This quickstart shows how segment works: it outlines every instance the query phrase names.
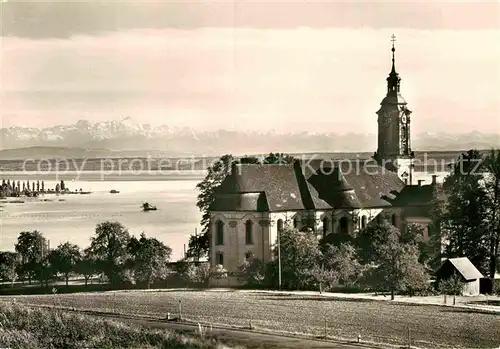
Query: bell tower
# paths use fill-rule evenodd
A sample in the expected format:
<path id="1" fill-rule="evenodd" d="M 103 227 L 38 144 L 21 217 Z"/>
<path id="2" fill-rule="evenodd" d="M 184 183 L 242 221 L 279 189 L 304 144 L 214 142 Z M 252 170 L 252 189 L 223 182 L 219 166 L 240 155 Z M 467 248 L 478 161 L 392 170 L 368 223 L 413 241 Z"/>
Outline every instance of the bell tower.
<path id="1" fill-rule="evenodd" d="M 396 71 L 395 64 L 395 37 L 393 34 L 391 38 L 392 44 L 392 69 L 387 79 L 387 92 L 385 98 L 382 100 L 380 108 L 377 112 L 378 118 L 378 149 L 374 156 L 380 165 L 392 171 L 397 172 L 399 177 L 409 185 L 412 181 L 412 166 L 413 152 L 411 151 L 410 132 L 410 116 L 412 112 L 407 108 L 407 104 L 400 92 L 400 85 L 401 79 Z"/>

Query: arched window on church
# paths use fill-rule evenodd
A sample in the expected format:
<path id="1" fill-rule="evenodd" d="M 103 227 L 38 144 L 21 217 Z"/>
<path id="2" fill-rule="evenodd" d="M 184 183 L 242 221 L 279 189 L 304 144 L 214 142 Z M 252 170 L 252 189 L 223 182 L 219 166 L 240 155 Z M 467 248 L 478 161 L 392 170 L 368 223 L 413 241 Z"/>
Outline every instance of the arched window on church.
<path id="1" fill-rule="evenodd" d="M 397 226 L 397 215 L 395 214 L 394 213 L 391 217 L 391 223 L 393 226 Z"/>
<path id="2" fill-rule="evenodd" d="M 247 220 L 245 224 L 245 244 L 248 245 L 252 245 L 253 243 L 253 223 L 251 220 Z"/>
<path id="3" fill-rule="evenodd" d="M 339 221 L 339 225 L 340 233 L 343 235 L 348 235 L 349 233 L 349 225 L 348 218 L 346 217 L 342 217 Z"/>
<path id="4" fill-rule="evenodd" d="M 325 237 L 328 233 L 329 221 L 328 217 L 324 217 L 322 221 L 323 229 L 323 237 Z"/>
<path id="5" fill-rule="evenodd" d="M 366 228 L 367 224 L 367 216 L 363 215 L 361 221 L 361 227 L 362 229 Z"/>
<path id="6" fill-rule="evenodd" d="M 216 245 L 223 245 L 224 243 L 224 223 L 220 220 L 218 220 L 215 225 L 216 229 L 216 237 L 215 241 Z"/>
<path id="7" fill-rule="evenodd" d="M 223 266 L 224 264 L 224 256 L 222 252 L 217 252 L 216 255 L 216 264 L 219 265 Z"/>
<path id="8" fill-rule="evenodd" d="M 279 219 L 277 222 L 277 228 L 278 232 L 283 232 L 284 228 L 284 223 L 282 219 Z"/>

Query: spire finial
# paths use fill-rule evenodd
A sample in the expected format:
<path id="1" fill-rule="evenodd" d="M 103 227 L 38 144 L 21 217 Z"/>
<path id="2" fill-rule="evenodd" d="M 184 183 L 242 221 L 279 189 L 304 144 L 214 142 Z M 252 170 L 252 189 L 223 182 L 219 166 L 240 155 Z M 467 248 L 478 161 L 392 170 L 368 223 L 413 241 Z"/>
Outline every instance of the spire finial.
<path id="1" fill-rule="evenodd" d="M 392 45 L 392 72 L 396 73 L 395 72 L 395 48 L 394 44 L 396 40 L 396 37 L 393 33 L 391 37 Z"/>

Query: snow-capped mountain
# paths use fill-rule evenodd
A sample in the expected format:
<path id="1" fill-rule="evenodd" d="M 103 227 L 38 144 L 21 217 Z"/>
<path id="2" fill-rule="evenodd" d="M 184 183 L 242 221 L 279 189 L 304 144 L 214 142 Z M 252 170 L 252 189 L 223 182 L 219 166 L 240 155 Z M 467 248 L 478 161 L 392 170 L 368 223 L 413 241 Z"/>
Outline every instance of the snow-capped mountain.
<path id="1" fill-rule="evenodd" d="M 166 125 L 156 126 L 141 123 L 129 117 L 123 119 L 103 122 L 91 122 L 82 120 L 70 125 L 61 125 L 42 128 L 18 127 L 0 128 L 0 149 L 7 149 L 31 147 L 69 147 L 96 150 L 94 149 L 145 151 L 157 150 L 172 156 L 201 155 L 214 156 L 226 153 L 240 154 L 263 153 L 278 151 L 293 153 L 316 152 L 373 152 L 376 147 L 376 135 L 350 133 L 341 135 L 332 133 L 310 133 L 306 132 L 282 134 L 272 131 L 266 133 L 250 132 L 241 132 L 224 130 L 201 132 L 188 128 L 173 128 Z M 474 148 L 483 149 L 500 146 L 500 134 L 485 134 L 475 131 L 464 134 L 426 133 L 413 136 L 412 148 L 416 150 L 462 150 Z"/>

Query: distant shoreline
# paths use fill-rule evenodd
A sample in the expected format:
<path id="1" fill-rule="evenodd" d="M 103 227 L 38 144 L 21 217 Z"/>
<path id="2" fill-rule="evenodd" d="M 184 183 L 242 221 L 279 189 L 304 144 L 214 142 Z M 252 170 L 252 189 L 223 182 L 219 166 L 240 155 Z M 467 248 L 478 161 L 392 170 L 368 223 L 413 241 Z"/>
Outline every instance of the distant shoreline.
<path id="1" fill-rule="evenodd" d="M 119 172 L 124 175 L 143 176 L 147 171 L 148 177 L 168 176 L 175 175 L 191 175 L 197 178 L 206 174 L 207 168 L 212 166 L 219 158 L 215 157 L 192 157 L 180 158 L 176 157 L 164 158 L 141 157 L 125 158 L 75 158 L 53 157 L 49 158 L 28 158 L 23 160 L 5 159 L 0 160 L 0 175 L 9 172 L 22 172 L 24 176 L 30 176 L 37 173 L 44 176 L 50 175 L 53 171 L 62 175 L 73 172 L 84 173 L 98 173 L 107 175 L 113 172 Z M 416 152 L 413 164 L 415 172 L 438 172 L 449 171 L 449 165 L 457 160 L 461 152 Z M 305 153 L 292 155 L 306 164 L 311 160 L 353 161 L 353 162 L 369 160 L 372 154 L 366 153 Z"/>
<path id="2" fill-rule="evenodd" d="M 33 180 L 56 181 L 63 180 L 69 184 L 73 181 L 85 181 L 89 182 L 102 181 L 116 182 L 125 181 L 199 181 L 206 177 L 206 171 L 166 171 L 136 174 L 132 171 L 123 171 L 120 173 L 105 174 L 100 171 L 92 171 L 66 171 L 62 172 L 50 171 L 51 172 L 43 171 L 39 172 L 35 171 L 0 171 L 0 179 L 19 180 Z"/>

